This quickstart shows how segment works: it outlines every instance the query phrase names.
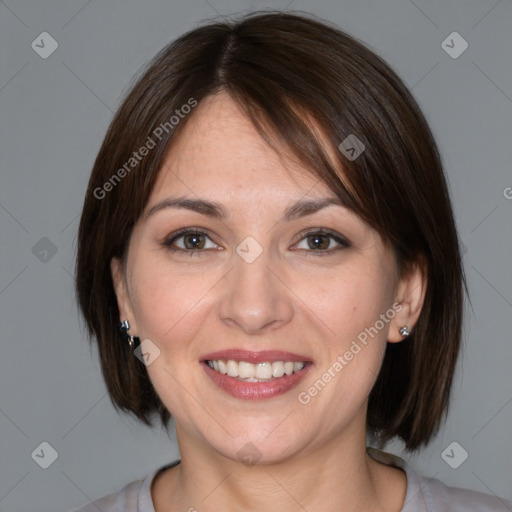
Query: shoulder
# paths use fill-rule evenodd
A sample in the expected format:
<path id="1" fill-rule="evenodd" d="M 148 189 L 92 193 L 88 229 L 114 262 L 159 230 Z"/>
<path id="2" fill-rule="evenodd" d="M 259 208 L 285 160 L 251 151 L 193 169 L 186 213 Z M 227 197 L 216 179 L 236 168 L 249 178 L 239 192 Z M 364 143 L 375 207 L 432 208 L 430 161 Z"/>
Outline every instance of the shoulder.
<path id="1" fill-rule="evenodd" d="M 438 480 L 433 478 L 419 477 L 420 482 L 419 489 L 423 496 L 425 503 L 427 512 L 464 512 L 470 510 L 476 512 L 508 512 L 512 511 L 512 502 L 499 497 L 467 489 L 449 486 Z"/>
<path id="2" fill-rule="evenodd" d="M 472 490 L 448 486 L 439 480 L 419 475 L 410 464 L 396 455 L 372 448 L 367 448 L 368 454 L 373 458 L 381 463 L 402 469 L 407 474 L 407 488 L 403 507 L 401 512 L 466 512 L 470 510 L 474 512 L 512 512 L 512 502 L 498 497 Z"/>
<path id="3" fill-rule="evenodd" d="M 72 512 L 98 512 L 99 509 L 102 512 L 155 512 L 151 494 L 151 485 L 154 479 L 159 473 L 180 463 L 179 459 L 155 470 L 145 477 L 145 478 L 133 481 L 124 486 L 121 490 L 104 496 L 78 509 L 73 510 Z"/>
<path id="4" fill-rule="evenodd" d="M 154 479 L 159 473 L 179 464 L 179 459 L 175 461 L 158 468 L 142 479 L 133 481 L 124 486 L 121 490 L 104 496 L 78 509 L 73 510 L 72 512 L 98 512 L 99 509 L 102 512 L 155 512 L 151 494 L 151 485 Z"/>
<path id="5" fill-rule="evenodd" d="M 74 512 L 98 512 L 99 509 L 103 512 L 138 512 L 138 504 L 142 486 L 144 479 L 131 482 L 123 487 L 120 491 L 106 495 L 80 508 L 73 511 Z"/>

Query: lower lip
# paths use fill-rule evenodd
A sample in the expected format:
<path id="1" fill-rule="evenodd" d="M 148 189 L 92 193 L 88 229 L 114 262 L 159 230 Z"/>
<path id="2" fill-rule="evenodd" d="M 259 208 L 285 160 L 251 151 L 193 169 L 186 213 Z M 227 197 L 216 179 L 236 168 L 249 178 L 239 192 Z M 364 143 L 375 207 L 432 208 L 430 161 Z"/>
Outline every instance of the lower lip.
<path id="1" fill-rule="evenodd" d="M 275 378 L 266 382 L 245 382 L 218 372 L 211 368 L 206 362 L 201 362 L 202 365 L 209 378 L 222 390 L 226 392 L 233 397 L 250 400 L 259 400 L 271 398 L 286 393 L 298 385 L 308 372 L 313 365 L 309 363 L 300 371 L 291 375 L 285 375 L 279 378 Z"/>

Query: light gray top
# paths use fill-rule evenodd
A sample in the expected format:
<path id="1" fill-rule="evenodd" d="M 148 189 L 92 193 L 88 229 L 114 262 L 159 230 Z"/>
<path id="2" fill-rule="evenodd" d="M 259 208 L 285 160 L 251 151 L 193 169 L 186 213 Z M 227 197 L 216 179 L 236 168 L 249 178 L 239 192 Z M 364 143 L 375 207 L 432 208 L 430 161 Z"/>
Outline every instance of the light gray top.
<path id="1" fill-rule="evenodd" d="M 512 502 L 498 497 L 466 489 L 451 487 L 444 484 L 439 480 L 418 475 L 407 462 L 395 455 L 369 447 L 367 451 L 372 458 L 382 463 L 403 469 L 407 477 L 407 484 L 405 500 L 401 512 L 461 512 L 465 511 L 478 512 L 512 512 Z M 179 463 L 179 460 L 157 469 L 146 477 L 128 484 L 118 492 L 107 495 L 73 512 L 98 512 L 98 508 L 103 512 L 155 512 L 150 491 L 150 487 L 153 480 L 158 473 Z"/>

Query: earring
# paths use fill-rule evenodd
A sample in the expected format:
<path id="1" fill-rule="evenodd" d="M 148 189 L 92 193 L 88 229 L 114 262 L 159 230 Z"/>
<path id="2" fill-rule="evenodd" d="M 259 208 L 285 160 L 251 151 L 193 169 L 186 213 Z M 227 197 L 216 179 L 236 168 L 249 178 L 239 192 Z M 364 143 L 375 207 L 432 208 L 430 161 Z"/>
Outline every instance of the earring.
<path id="1" fill-rule="evenodd" d="M 135 348 L 139 346 L 140 344 L 140 338 L 137 337 L 132 335 L 128 334 L 130 327 L 128 320 L 123 320 L 120 324 L 120 329 L 123 334 L 123 336 L 126 340 L 131 348 Z"/>
<path id="2" fill-rule="evenodd" d="M 409 336 L 410 334 L 410 332 L 407 326 L 404 326 L 399 329 L 400 334 L 405 338 Z"/>

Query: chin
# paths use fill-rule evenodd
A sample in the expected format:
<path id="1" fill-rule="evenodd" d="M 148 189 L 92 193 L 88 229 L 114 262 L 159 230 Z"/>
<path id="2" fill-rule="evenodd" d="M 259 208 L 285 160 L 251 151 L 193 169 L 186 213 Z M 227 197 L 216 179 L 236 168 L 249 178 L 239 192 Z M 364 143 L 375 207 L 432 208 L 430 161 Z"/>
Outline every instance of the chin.
<path id="1" fill-rule="evenodd" d="M 253 430 L 241 435 L 234 437 L 224 436 L 222 440 L 208 440 L 210 446 L 223 456 L 235 462 L 240 462 L 248 466 L 277 464 L 285 461 L 291 457 L 295 456 L 306 447 L 309 443 L 306 439 L 296 439 L 292 433 L 283 430 L 279 436 L 274 432 L 265 428 L 254 428 Z M 270 431 L 271 433 L 266 438 L 262 431 Z M 274 427 L 279 423 L 274 421 L 273 423 Z"/>

